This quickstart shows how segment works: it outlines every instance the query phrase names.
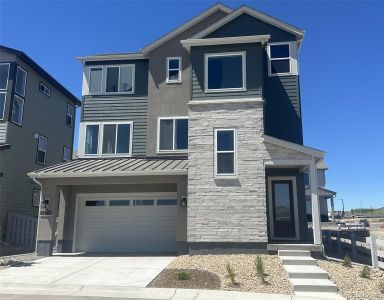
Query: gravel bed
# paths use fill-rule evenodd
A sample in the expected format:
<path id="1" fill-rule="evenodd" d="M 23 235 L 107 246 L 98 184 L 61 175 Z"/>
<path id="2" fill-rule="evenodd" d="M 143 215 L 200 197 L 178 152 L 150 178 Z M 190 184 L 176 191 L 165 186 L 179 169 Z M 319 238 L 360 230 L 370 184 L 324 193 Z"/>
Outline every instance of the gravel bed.
<path id="1" fill-rule="evenodd" d="M 30 253 L 26 254 L 16 255 L 0 257 L 0 270 L 1 270 L 14 266 L 23 266 L 31 265 L 33 261 L 38 259 L 41 258 L 34 253 Z"/>
<path id="2" fill-rule="evenodd" d="M 267 275 L 266 279 L 267 283 L 263 285 L 257 276 L 255 264 L 254 262 L 257 256 L 252 254 L 235 254 L 233 255 L 200 255 L 190 256 L 186 255 L 178 257 L 169 264 L 165 269 L 191 269 L 207 271 L 217 275 L 221 282 L 221 289 L 225 290 L 242 291 L 264 293 L 290 294 L 293 292 L 287 275 L 277 255 L 259 255 L 263 258 L 265 272 Z M 231 285 L 226 268 L 228 262 L 236 274 L 236 285 Z"/>
<path id="3" fill-rule="evenodd" d="M 350 267 L 345 267 L 339 262 L 328 260 L 318 260 L 318 265 L 329 273 L 332 281 L 337 285 L 340 293 L 349 300 L 373 300 L 384 299 L 384 293 L 380 293 L 380 282 L 384 282 L 384 272 L 377 269 L 371 269 L 371 274 L 370 278 L 361 278 L 359 275 L 363 266 L 354 264 Z"/>

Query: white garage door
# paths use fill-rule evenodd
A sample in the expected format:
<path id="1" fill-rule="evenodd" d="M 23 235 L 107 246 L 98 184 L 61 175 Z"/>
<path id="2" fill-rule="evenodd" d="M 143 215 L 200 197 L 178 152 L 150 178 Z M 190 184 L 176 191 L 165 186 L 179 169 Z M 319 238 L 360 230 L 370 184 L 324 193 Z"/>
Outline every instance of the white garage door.
<path id="1" fill-rule="evenodd" d="M 76 251 L 93 252 L 172 252 L 176 251 L 176 216 L 177 202 L 176 197 L 160 198 L 162 197 L 131 197 L 109 198 L 91 197 L 79 199 L 78 203 Z"/>

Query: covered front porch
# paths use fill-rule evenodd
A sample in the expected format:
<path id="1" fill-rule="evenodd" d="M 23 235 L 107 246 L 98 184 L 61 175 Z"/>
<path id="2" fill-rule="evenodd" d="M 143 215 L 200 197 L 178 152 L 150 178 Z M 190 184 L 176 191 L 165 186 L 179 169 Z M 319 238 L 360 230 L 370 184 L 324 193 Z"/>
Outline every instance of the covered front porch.
<path id="1" fill-rule="evenodd" d="M 322 242 L 319 197 L 316 163 L 324 158 L 325 153 L 319 150 L 286 141 L 268 136 L 264 136 L 264 141 L 268 155 L 268 158 L 264 160 L 266 176 L 267 206 L 268 234 L 267 250 L 279 250 L 279 245 L 301 245 L 306 245 L 313 251 L 322 251 Z M 307 220 L 306 201 L 304 177 L 304 172 L 309 172 L 310 184 L 309 188 L 312 206 L 311 210 L 313 218 L 312 227 L 309 228 Z M 294 247 L 292 246 L 284 247 L 285 250 Z"/>

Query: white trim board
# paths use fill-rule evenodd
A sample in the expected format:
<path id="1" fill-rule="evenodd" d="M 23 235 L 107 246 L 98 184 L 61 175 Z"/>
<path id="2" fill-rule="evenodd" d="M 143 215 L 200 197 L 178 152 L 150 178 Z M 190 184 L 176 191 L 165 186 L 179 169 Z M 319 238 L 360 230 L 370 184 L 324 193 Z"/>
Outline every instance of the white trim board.
<path id="1" fill-rule="evenodd" d="M 248 36 L 230 37 L 218 38 L 196 39 L 191 39 L 181 40 L 181 44 L 185 47 L 197 46 L 218 45 L 232 44 L 251 43 L 263 43 L 261 44 L 268 42 L 270 38 L 270 35 L 257 35 L 253 36 Z"/>

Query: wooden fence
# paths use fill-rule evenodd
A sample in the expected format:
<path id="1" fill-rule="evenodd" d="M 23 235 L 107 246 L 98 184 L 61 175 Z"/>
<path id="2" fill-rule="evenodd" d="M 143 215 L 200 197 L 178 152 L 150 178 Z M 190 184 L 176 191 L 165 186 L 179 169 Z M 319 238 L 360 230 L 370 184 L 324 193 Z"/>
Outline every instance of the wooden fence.
<path id="1" fill-rule="evenodd" d="M 23 215 L 15 213 L 8 213 L 6 230 L 5 241 L 10 244 L 19 246 L 26 247 L 34 248 L 36 243 L 37 223 L 37 218 L 35 217 Z"/>
<path id="2" fill-rule="evenodd" d="M 371 236 L 366 238 L 366 242 L 370 247 L 371 252 L 372 266 L 374 267 L 378 267 L 382 269 L 384 269 L 384 240 L 380 239 L 378 239 L 374 236 Z"/>

